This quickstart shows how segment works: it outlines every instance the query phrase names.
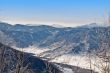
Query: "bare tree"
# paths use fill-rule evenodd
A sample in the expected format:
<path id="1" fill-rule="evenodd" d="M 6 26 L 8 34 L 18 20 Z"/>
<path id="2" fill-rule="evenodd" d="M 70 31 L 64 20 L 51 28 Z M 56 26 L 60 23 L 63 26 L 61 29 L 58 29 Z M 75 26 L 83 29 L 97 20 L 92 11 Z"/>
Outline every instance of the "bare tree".
<path id="1" fill-rule="evenodd" d="M 100 72 L 105 73 L 110 73 L 110 44 L 109 39 L 110 41 L 109 35 L 110 37 L 110 31 L 109 27 L 104 30 L 105 31 L 100 30 L 100 29 L 95 32 L 98 34 L 97 39 L 98 39 L 102 42 L 97 44 L 99 44 L 99 50 L 100 51 L 96 52 L 97 59 L 99 59 L 97 63 L 93 65 L 95 65 L 100 71 Z"/>
<path id="2" fill-rule="evenodd" d="M 5 48 L 1 47 L 0 48 L 0 73 L 3 73 L 4 72 L 5 64 L 5 57 L 4 59 L 5 55 Z"/>

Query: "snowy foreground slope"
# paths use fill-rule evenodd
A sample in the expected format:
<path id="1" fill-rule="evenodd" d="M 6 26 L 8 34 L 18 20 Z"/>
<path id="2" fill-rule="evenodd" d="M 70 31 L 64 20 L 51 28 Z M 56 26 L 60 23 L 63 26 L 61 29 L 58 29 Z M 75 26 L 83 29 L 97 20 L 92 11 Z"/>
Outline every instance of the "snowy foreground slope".
<path id="1" fill-rule="evenodd" d="M 8 46 L 4 45 L 0 43 L 0 73 L 63 73 L 62 71 L 58 69 L 58 67 L 53 64 L 43 60 L 38 57 L 32 56 L 31 54 L 18 51 Z"/>
<path id="2" fill-rule="evenodd" d="M 25 48 L 19 49 L 21 48 L 15 48 L 18 50 L 23 51 L 28 53 L 32 53 L 34 56 L 38 56 L 45 60 L 47 60 L 54 63 L 66 64 L 67 65 L 79 67 L 86 69 L 90 69 L 90 60 L 91 60 L 92 64 L 91 70 L 92 68 L 92 70 L 100 73 L 100 71 L 95 65 L 97 62 L 98 64 L 98 57 L 97 59 L 93 57 L 91 57 L 91 59 L 89 59 L 87 56 L 83 55 L 76 55 L 68 54 L 64 54 L 53 59 L 51 59 L 51 56 L 46 57 L 48 58 L 44 57 L 44 55 L 46 53 L 44 53 L 44 52 L 51 50 L 51 49 L 44 48 L 46 49 L 40 48 L 41 49 L 30 46 L 29 48 Z M 55 65 L 57 66 L 65 73 L 74 73 L 74 70 L 71 69 L 73 68 L 67 67 L 66 66 L 64 67 L 58 64 Z M 43 52 L 44 54 L 41 55 L 40 56 L 41 52 L 42 54 Z"/>

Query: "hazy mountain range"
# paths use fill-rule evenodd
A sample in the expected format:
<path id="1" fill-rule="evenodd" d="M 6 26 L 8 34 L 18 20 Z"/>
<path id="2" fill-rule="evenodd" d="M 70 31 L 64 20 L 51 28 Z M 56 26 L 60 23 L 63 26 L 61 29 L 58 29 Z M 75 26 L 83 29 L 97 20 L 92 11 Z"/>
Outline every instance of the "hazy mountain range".
<path id="1" fill-rule="evenodd" d="M 74 28 L 70 27 L 65 27 L 59 28 L 46 25 L 32 26 L 21 25 L 21 24 L 12 25 L 5 23 L 0 23 L 0 34 L 2 35 L 4 35 L 0 37 L 5 38 L 7 39 L 4 39 L 8 41 L 8 44 L 18 46 L 16 47 L 25 48 L 33 45 L 41 48 L 47 47 L 45 48 L 53 48 L 57 50 L 59 48 L 63 50 L 63 49 L 68 48 L 68 52 L 66 53 L 78 53 L 89 50 L 98 50 L 101 44 L 102 38 L 105 38 L 109 40 L 107 41 L 110 45 L 110 35 L 109 37 L 110 29 L 109 31 L 110 27 L 108 26 L 109 27 L 105 26 L 107 27 L 101 25 L 100 27 L 97 23 L 96 25 L 96 23 L 90 24 L 90 28 L 89 25 L 86 25 Z M 106 36 L 99 37 L 101 36 L 100 33 L 104 34 Z M 88 47 L 87 49 L 87 44 L 85 43 L 88 43 Z M 4 36 L 5 36 L 6 37 L 2 37 Z M 7 44 L 6 42 L 5 44 Z M 10 42 L 11 41 L 13 42 Z"/>

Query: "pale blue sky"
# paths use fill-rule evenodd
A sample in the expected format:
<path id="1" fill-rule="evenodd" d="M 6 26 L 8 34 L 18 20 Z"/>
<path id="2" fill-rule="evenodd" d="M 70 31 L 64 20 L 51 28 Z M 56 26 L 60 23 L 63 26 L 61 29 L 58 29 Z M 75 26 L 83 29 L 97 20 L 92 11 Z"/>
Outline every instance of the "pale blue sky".
<path id="1" fill-rule="evenodd" d="M 110 12 L 110 0 L 0 0 L 0 20 L 2 21 L 6 21 L 10 23 L 23 23 L 42 24 L 59 24 L 65 26 L 74 26 L 78 25 L 91 23 L 94 22 L 105 22 L 106 19 L 107 21 L 107 17 L 109 10 Z"/>

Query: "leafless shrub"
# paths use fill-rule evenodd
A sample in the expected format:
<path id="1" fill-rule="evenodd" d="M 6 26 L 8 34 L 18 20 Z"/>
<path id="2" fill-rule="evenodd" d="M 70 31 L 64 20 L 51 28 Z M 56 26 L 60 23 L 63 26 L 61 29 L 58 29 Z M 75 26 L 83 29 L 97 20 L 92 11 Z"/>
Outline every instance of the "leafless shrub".
<path id="1" fill-rule="evenodd" d="M 98 59 L 98 60 L 95 65 L 94 63 L 94 67 L 95 66 L 99 69 L 101 73 L 110 73 L 110 49 L 109 40 L 108 36 L 110 35 L 110 29 L 106 29 L 106 31 L 104 31 L 98 30 L 97 33 L 98 34 L 100 35 L 96 38 L 100 38 L 101 40 L 101 46 L 99 43 L 100 47 L 99 45 L 99 51 L 95 53 L 95 54 Z M 106 33 L 106 34 L 105 35 L 105 33 Z"/>

